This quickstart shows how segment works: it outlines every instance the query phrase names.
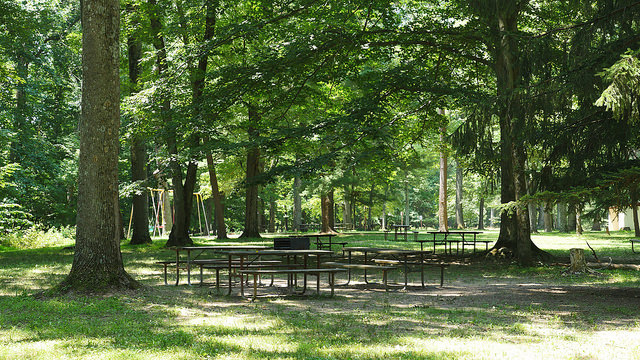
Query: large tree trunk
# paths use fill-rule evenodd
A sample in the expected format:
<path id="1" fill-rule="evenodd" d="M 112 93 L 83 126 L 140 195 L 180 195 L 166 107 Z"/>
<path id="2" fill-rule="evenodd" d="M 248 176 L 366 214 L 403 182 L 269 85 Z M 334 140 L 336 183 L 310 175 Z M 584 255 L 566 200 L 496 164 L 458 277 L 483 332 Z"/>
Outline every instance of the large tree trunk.
<path id="1" fill-rule="evenodd" d="M 300 191 L 302 184 L 300 177 L 297 174 L 294 179 L 293 188 L 293 231 L 301 231 L 302 218 L 301 199 Z"/>
<path id="2" fill-rule="evenodd" d="M 212 197 L 214 205 L 214 218 L 216 226 L 217 239 L 228 239 L 224 217 L 224 206 L 222 200 L 222 196 L 219 190 L 219 188 L 215 166 L 211 152 L 208 150 L 206 155 L 209 174 L 211 189 L 212 187 Z"/>
<path id="3" fill-rule="evenodd" d="M 552 232 L 553 230 L 553 219 L 552 208 L 552 204 L 549 200 L 545 203 L 544 214 L 544 228 L 545 232 Z"/>
<path id="4" fill-rule="evenodd" d="M 576 218 L 577 213 L 576 204 L 575 202 L 571 202 L 568 207 L 567 222 L 567 227 L 569 232 L 576 232 L 577 228 L 577 223 L 576 225 L 577 216 Z"/>
<path id="5" fill-rule="evenodd" d="M 445 143 L 445 138 L 446 128 L 440 128 L 440 144 L 441 148 L 440 153 L 440 167 L 439 190 L 438 214 L 439 226 L 439 231 L 448 231 L 447 197 L 447 155 Z"/>
<path id="6" fill-rule="evenodd" d="M 558 202 L 557 205 L 557 230 L 560 232 L 568 232 L 567 219 L 567 208 L 566 203 L 562 202 Z"/>
<path id="7" fill-rule="evenodd" d="M 527 193 L 525 169 L 526 157 L 520 135 L 525 129 L 524 113 L 518 89 L 521 85 L 520 62 L 518 51 L 518 19 L 520 15 L 520 3 L 504 0 L 493 4 L 496 8 L 496 12 L 491 15 L 496 36 L 495 43 L 495 65 L 500 124 L 501 168 L 501 203 L 505 204 L 517 201 Z M 528 208 L 518 205 L 514 211 L 503 211 L 501 215 L 501 222 L 500 233 L 494 249 L 507 248 L 514 254 L 521 265 L 530 265 L 533 260 L 533 254 L 541 256 L 545 254 L 531 242 Z"/>
<path id="8" fill-rule="evenodd" d="M 463 170 L 458 160 L 456 163 L 456 224 L 458 229 L 465 229 L 462 200 L 463 202 Z"/>
<path id="9" fill-rule="evenodd" d="M 78 167 L 78 203 L 75 253 L 71 270 L 68 276 L 58 287 L 59 291 L 102 292 L 115 290 L 136 288 L 140 285 L 128 275 L 124 269 L 120 248 L 120 240 L 117 231 L 117 223 L 119 214 L 118 193 L 118 166 L 120 111 L 119 46 L 119 0 L 85 0 L 82 12 L 83 36 L 82 66 L 83 76 L 81 116 L 79 126 L 80 152 Z"/>
<path id="10" fill-rule="evenodd" d="M 148 195 L 146 189 L 147 171 L 146 173 L 147 158 L 146 145 L 144 141 L 144 137 L 140 134 L 133 134 L 130 147 L 131 161 L 131 172 L 132 182 L 140 182 L 140 189 L 133 194 L 132 200 L 133 204 L 132 223 L 133 230 L 130 244 L 144 244 L 152 242 L 149 232 L 148 207 Z M 128 41 L 129 67 L 129 79 L 132 91 L 137 91 L 138 87 L 138 80 L 140 72 L 140 61 L 142 57 L 142 43 L 137 33 L 138 29 L 134 29 L 129 36 Z M 133 12 L 134 8 L 128 7 L 127 12 Z M 134 27 L 139 28 L 139 24 L 134 23 Z"/>
<path id="11" fill-rule="evenodd" d="M 321 233 L 335 233 L 335 230 L 331 226 L 331 217 L 333 212 L 332 209 L 333 205 L 331 191 L 325 195 L 321 195 Z"/>
<path id="12" fill-rule="evenodd" d="M 260 150 L 258 146 L 254 145 L 248 149 L 247 156 L 247 166 L 245 184 L 246 189 L 245 208 L 245 225 L 244 230 L 240 237 L 243 238 L 260 238 L 260 225 L 258 209 L 258 196 L 259 186 L 257 181 L 260 173 Z M 258 121 L 259 114 L 253 106 L 249 105 L 248 110 L 249 121 L 248 134 L 250 140 L 256 140 L 259 135 L 258 131 L 255 127 Z"/>

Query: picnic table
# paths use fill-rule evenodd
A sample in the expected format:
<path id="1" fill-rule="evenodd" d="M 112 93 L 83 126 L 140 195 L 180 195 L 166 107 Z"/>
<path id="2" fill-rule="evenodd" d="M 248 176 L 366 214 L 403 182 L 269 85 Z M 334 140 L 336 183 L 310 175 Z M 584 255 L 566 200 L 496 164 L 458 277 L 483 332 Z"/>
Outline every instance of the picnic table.
<path id="1" fill-rule="evenodd" d="M 408 230 L 410 227 L 410 225 L 391 225 L 391 226 L 394 230 L 394 240 L 397 241 L 398 239 L 398 234 L 403 235 L 404 235 L 404 240 L 407 241 Z"/>
<path id="2" fill-rule="evenodd" d="M 176 281 L 175 285 L 179 285 L 181 264 L 186 267 L 187 273 L 187 281 L 188 285 L 191 285 L 191 265 L 193 264 L 193 260 L 197 259 L 199 256 L 205 252 L 224 253 L 230 251 L 253 250 L 264 250 L 270 248 L 266 246 L 249 245 L 245 246 L 198 246 L 176 247 L 169 248 L 176 253 L 176 258 L 175 262 L 176 268 Z M 174 262 L 168 261 L 163 261 L 158 263 L 164 264 L 164 270 L 165 284 L 167 284 L 167 266 L 172 264 Z M 186 261 L 181 260 L 180 252 L 186 252 Z M 191 254 L 192 252 L 196 253 L 192 260 Z"/>
<path id="3" fill-rule="evenodd" d="M 291 234 L 290 238 L 298 238 L 302 237 L 311 238 L 315 238 L 316 244 L 316 249 L 321 250 L 327 248 L 328 250 L 332 250 L 332 245 L 341 245 L 344 247 L 346 244 L 346 242 L 332 242 L 333 237 L 338 235 L 331 233 L 319 233 L 317 234 L 292 235 Z"/>
<path id="4" fill-rule="evenodd" d="M 342 250 L 348 253 L 348 263 L 352 265 L 352 254 L 357 252 L 364 254 L 364 265 L 368 264 L 371 259 L 372 263 L 376 257 L 384 257 L 395 261 L 404 268 L 404 283 L 405 289 L 408 285 L 408 268 L 414 257 L 418 258 L 417 264 L 419 265 L 421 274 L 421 282 L 423 287 L 425 286 L 424 279 L 424 255 L 432 253 L 429 251 L 384 248 L 370 247 L 346 247 Z M 367 276 L 367 269 L 364 267 L 364 277 L 365 283 L 368 283 Z M 351 279 L 351 271 L 349 268 L 348 276 L 348 280 L 346 284 L 349 284 Z M 374 257 L 368 257 L 371 253 Z"/>
<path id="5" fill-rule="evenodd" d="M 447 244 L 449 247 L 449 254 L 452 254 L 452 245 L 456 243 L 456 254 L 458 254 L 461 246 L 461 252 L 464 254 L 465 245 L 473 246 L 473 252 L 475 253 L 477 243 L 484 243 L 487 251 L 489 240 L 477 240 L 477 235 L 483 233 L 479 231 L 429 231 L 428 234 L 434 234 L 432 239 L 415 240 L 421 244 L 421 250 L 423 250 L 424 243 L 433 243 L 433 252 L 435 255 L 436 249 L 436 245 L 444 245 L 444 250 L 447 254 Z M 460 237 L 452 239 L 450 238 L 451 236 Z M 440 239 L 437 238 L 438 235 L 442 235 Z"/>
<path id="6" fill-rule="evenodd" d="M 255 275 L 266 272 L 258 266 L 250 270 L 246 270 L 253 262 L 260 261 L 262 257 L 269 256 L 276 256 L 284 258 L 286 264 L 290 264 L 292 268 L 276 269 L 269 269 L 268 274 L 288 274 L 287 285 L 291 289 L 296 283 L 296 279 L 295 275 L 300 274 L 304 275 L 303 289 L 302 293 L 306 292 L 307 284 L 307 274 L 318 275 L 317 288 L 319 292 L 320 272 L 333 273 L 335 269 L 320 269 L 320 257 L 324 255 L 332 256 L 334 252 L 327 250 L 285 250 L 260 249 L 258 250 L 231 251 L 227 252 L 229 275 L 228 294 L 231 295 L 233 286 L 232 273 L 234 268 L 238 269 L 237 273 L 240 278 L 240 287 L 241 295 L 244 296 L 244 274 L 251 274 Z M 308 260 L 309 256 L 316 256 L 316 264 L 314 268 L 309 264 Z M 294 264 L 298 265 L 298 257 L 302 257 L 301 267 L 297 267 L 293 270 Z M 254 298 L 257 286 L 254 277 Z"/>

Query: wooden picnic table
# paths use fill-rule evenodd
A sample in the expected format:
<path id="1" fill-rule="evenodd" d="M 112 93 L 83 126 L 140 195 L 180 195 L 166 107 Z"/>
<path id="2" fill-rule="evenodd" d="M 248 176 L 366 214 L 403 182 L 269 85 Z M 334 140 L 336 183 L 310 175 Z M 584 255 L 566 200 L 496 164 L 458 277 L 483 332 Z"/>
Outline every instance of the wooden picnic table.
<path id="1" fill-rule="evenodd" d="M 486 250 L 488 250 L 488 243 L 491 241 L 485 240 L 477 240 L 477 235 L 483 233 L 479 231 L 429 231 L 428 234 L 433 234 L 433 239 L 415 240 L 421 244 L 421 250 L 423 249 L 423 245 L 425 242 L 433 244 L 433 252 L 436 253 L 436 245 L 445 245 L 445 253 L 447 253 L 447 245 L 449 245 L 449 253 L 452 254 L 452 244 L 456 243 L 456 255 L 459 251 L 459 246 L 461 243 L 461 252 L 464 254 L 465 245 L 473 245 L 473 251 L 475 254 L 476 248 L 476 244 L 480 242 L 485 244 Z M 459 236 L 461 239 L 450 239 L 449 236 Z M 437 239 L 437 235 L 442 235 L 442 239 Z M 473 240 L 469 239 L 472 235 Z"/>
<path id="2" fill-rule="evenodd" d="M 244 279 L 242 269 L 245 268 L 255 261 L 259 261 L 264 256 L 279 256 L 286 259 L 287 264 L 297 264 L 297 256 L 301 256 L 303 260 L 302 265 L 302 270 L 316 269 L 320 269 L 320 257 L 324 255 L 332 256 L 334 252 L 327 250 L 314 250 L 310 249 L 306 250 L 285 250 L 287 249 L 277 250 L 268 249 L 266 250 L 257 250 L 231 251 L 227 252 L 229 273 L 229 286 L 228 295 L 231 295 L 233 284 L 232 277 L 234 266 L 234 257 L 237 260 L 235 264 L 240 263 L 237 267 L 240 280 L 241 295 L 244 296 Z M 295 285 L 295 274 L 286 269 L 282 272 L 288 274 L 288 279 L 287 284 L 290 288 Z M 317 261 L 315 268 L 309 268 L 308 256 L 315 256 Z M 307 282 L 307 272 L 302 272 L 304 276 L 303 290 L 302 293 L 306 292 Z M 318 284 L 320 279 L 318 273 Z"/>
<path id="3" fill-rule="evenodd" d="M 187 281 L 188 285 L 191 285 L 190 278 L 191 263 L 205 252 L 211 252 L 224 253 L 228 251 L 257 250 L 265 250 L 270 248 L 266 246 L 250 245 L 242 246 L 198 246 L 174 247 L 169 249 L 176 252 L 176 281 L 175 285 L 179 285 L 180 275 L 180 265 L 185 263 L 187 272 Z M 185 251 L 187 257 L 186 261 L 181 261 L 180 253 Z M 193 252 L 197 252 L 192 260 L 191 253 Z M 165 274 L 165 281 L 166 279 L 166 272 Z"/>
<path id="4" fill-rule="evenodd" d="M 408 285 L 408 273 L 409 257 L 419 257 L 419 262 L 421 274 L 421 282 L 423 287 L 425 286 L 424 279 L 424 255 L 432 253 L 429 251 L 384 248 L 370 247 L 346 247 L 342 250 L 348 253 L 348 261 L 350 265 L 352 262 L 352 253 L 356 252 L 363 253 L 364 257 L 364 264 L 367 264 L 368 260 L 373 260 L 373 258 L 368 258 L 368 254 L 374 254 L 374 259 L 376 255 L 380 255 L 392 258 L 399 261 L 399 264 L 404 267 L 404 281 L 405 289 Z M 364 277 L 365 283 L 368 283 L 366 269 L 364 269 Z M 351 277 L 351 272 L 349 269 L 347 285 L 350 283 Z"/>
<path id="5" fill-rule="evenodd" d="M 400 233 L 400 235 L 404 235 L 404 240 L 407 241 L 408 230 L 410 227 L 410 225 L 391 225 L 391 226 L 394 230 L 394 240 L 397 241 L 398 239 L 398 233 Z"/>
<path id="6" fill-rule="evenodd" d="M 332 245 L 346 245 L 346 242 L 332 242 L 332 238 L 338 234 L 328 233 L 319 233 L 317 234 L 291 235 L 290 238 L 298 238 L 300 237 L 315 238 L 316 243 L 316 247 L 319 251 L 325 248 L 328 248 L 328 250 L 332 250 Z"/>

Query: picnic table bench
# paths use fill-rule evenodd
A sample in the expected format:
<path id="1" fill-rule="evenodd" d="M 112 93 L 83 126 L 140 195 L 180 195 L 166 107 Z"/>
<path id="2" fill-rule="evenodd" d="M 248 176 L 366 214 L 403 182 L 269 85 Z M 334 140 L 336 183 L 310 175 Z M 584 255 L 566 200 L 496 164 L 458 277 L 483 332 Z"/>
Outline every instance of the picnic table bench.
<path id="1" fill-rule="evenodd" d="M 387 276 L 387 271 L 398 269 L 394 266 L 384 266 L 369 264 L 355 264 L 351 263 L 331 262 L 324 262 L 322 266 L 330 266 L 339 267 L 348 270 L 354 269 L 365 270 L 378 270 L 382 271 L 383 279 L 383 283 L 386 291 L 388 291 Z"/>
<path id="2" fill-rule="evenodd" d="M 630 239 L 629 241 L 631 242 L 632 250 L 632 252 L 637 253 L 634 249 L 634 244 L 640 244 L 640 239 Z"/>
<path id="3" fill-rule="evenodd" d="M 258 268 L 254 269 L 243 269 L 238 271 L 244 275 L 253 275 L 253 299 L 255 300 L 257 296 L 258 276 L 261 275 L 268 275 L 285 274 L 290 275 L 305 274 L 305 280 L 302 295 L 306 290 L 306 275 L 313 275 L 317 277 L 316 288 L 316 294 L 319 294 L 320 290 L 320 275 L 324 273 L 329 274 L 329 283 L 331 291 L 331 296 L 333 296 L 335 292 L 335 273 L 346 271 L 345 269 L 329 268 L 316 268 L 294 269 L 263 269 Z M 243 286 L 241 282 L 241 293 L 243 293 Z"/>

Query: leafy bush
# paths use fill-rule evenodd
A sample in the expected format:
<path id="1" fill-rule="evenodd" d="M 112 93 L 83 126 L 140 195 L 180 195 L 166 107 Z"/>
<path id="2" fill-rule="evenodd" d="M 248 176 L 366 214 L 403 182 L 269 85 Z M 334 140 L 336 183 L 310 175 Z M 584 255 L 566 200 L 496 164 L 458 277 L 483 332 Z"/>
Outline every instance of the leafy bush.
<path id="1" fill-rule="evenodd" d="M 1 238 L 0 239 L 0 246 L 5 247 L 19 249 L 29 249 L 56 246 L 64 246 L 73 244 L 75 235 L 75 227 L 63 227 L 59 229 L 53 228 L 46 231 L 37 226 L 35 226 L 26 230 L 16 231 L 8 234 Z"/>
<path id="2" fill-rule="evenodd" d="M 23 211 L 20 205 L 17 204 L 0 202 L 0 234 L 5 234 L 30 228 L 34 225 L 30 220 L 31 216 L 28 212 Z"/>

